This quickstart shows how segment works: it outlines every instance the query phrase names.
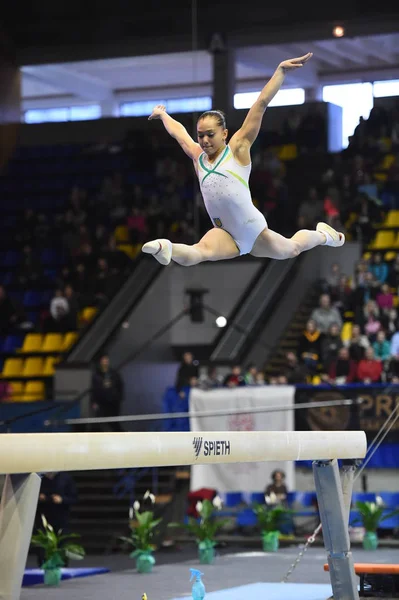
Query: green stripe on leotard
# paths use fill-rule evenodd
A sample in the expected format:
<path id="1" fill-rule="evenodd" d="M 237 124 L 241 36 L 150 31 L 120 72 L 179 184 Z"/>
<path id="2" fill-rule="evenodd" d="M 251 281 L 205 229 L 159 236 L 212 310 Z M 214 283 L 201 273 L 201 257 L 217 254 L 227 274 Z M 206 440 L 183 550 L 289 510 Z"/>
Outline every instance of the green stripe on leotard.
<path id="1" fill-rule="evenodd" d="M 200 155 L 199 160 L 201 167 L 206 173 L 201 183 L 203 183 L 207 177 L 211 174 L 215 174 L 219 175 L 223 177 L 227 176 L 222 173 L 216 171 L 217 168 L 224 159 L 229 151 L 229 147 L 227 145 L 226 148 L 222 155 L 220 159 L 213 168 L 214 169 L 210 169 L 205 166 L 203 158 L 203 154 Z"/>

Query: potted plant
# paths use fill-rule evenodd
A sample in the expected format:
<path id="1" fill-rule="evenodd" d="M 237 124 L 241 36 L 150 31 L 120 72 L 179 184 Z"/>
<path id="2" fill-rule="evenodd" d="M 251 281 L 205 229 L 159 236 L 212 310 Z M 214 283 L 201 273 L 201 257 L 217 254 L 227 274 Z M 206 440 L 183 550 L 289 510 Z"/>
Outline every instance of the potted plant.
<path id="1" fill-rule="evenodd" d="M 359 517 L 355 518 L 352 522 L 352 524 L 356 524 L 361 523 L 365 530 L 365 534 L 363 538 L 363 548 L 369 550 L 375 550 L 378 546 L 378 539 L 377 530 L 380 523 L 390 518 L 399 514 L 399 510 L 392 511 L 388 513 L 384 514 L 386 510 L 381 497 L 377 497 L 375 502 L 363 502 L 357 501 L 355 505 L 359 513 Z"/>
<path id="2" fill-rule="evenodd" d="M 129 556 L 136 559 L 136 568 L 139 573 L 151 573 L 156 560 L 153 555 L 155 547 L 152 541 L 155 531 L 162 520 L 161 518 L 154 519 L 154 512 L 149 510 L 140 512 L 140 501 L 135 501 L 133 505 L 129 510 L 129 527 L 131 531 L 130 537 L 120 537 L 121 540 L 133 546 L 134 549 Z M 149 499 L 151 504 L 155 504 L 155 496 L 148 491 L 144 495 L 143 500 Z"/>
<path id="3" fill-rule="evenodd" d="M 259 526 L 261 530 L 263 549 L 266 552 L 276 552 L 279 547 L 279 538 L 280 532 L 279 528 L 285 523 L 290 513 L 293 512 L 281 505 L 273 506 L 266 504 L 255 503 L 253 506 L 253 510 L 257 518 Z"/>
<path id="4" fill-rule="evenodd" d="M 198 551 L 200 563 L 204 564 L 208 564 L 212 563 L 215 557 L 216 533 L 225 526 L 229 519 L 216 519 L 216 511 L 221 510 L 222 506 L 222 501 L 218 495 L 212 501 L 206 499 L 202 502 L 197 502 L 196 508 L 199 518 L 189 517 L 188 523 L 171 523 L 167 526 L 174 527 L 182 527 L 195 537 L 198 547 Z"/>
<path id="5" fill-rule="evenodd" d="M 51 525 L 47 521 L 44 515 L 41 516 L 43 529 L 39 529 L 32 537 L 31 541 L 32 545 L 43 548 L 45 556 L 45 561 L 41 567 L 44 571 L 44 583 L 47 585 L 59 585 L 62 574 L 61 569 L 66 563 L 66 559 L 82 560 L 86 554 L 84 549 L 81 545 L 68 541 L 74 538 L 79 538 L 81 535 L 73 533 L 62 535 L 62 529 L 56 533 Z"/>

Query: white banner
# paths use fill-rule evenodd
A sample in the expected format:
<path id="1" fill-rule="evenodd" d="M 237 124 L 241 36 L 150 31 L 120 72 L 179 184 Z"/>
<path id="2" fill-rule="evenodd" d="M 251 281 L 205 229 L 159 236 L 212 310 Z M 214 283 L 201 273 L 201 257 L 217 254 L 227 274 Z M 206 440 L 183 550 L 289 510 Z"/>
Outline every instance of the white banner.
<path id="1" fill-rule="evenodd" d="M 273 412 L 260 412 L 232 414 L 234 410 L 251 409 L 257 409 L 275 406 L 290 407 L 294 405 L 295 388 L 291 386 L 267 386 L 251 387 L 226 388 L 208 391 L 203 391 L 193 388 L 190 392 L 189 404 L 191 413 L 200 413 L 204 411 L 231 411 L 230 414 L 213 416 L 198 416 L 194 414 L 190 418 L 190 429 L 194 432 L 219 431 L 294 431 L 294 410 L 288 410 Z M 294 462 L 282 461 L 280 462 L 261 462 L 203 465 L 193 465 L 191 471 L 191 490 L 197 490 L 201 488 L 212 488 L 221 493 L 237 491 L 246 492 L 263 492 L 271 480 L 271 474 L 276 468 L 284 471 L 286 475 L 286 484 L 289 490 L 295 489 L 294 472 Z"/>

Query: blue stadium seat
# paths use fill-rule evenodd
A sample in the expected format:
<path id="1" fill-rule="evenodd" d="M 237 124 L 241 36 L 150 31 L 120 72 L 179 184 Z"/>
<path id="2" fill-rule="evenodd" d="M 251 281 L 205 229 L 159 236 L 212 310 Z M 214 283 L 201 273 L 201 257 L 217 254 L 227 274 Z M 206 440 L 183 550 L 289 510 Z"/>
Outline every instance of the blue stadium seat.
<path id="1" fill-rule="evenodd" d="M 22 347 L 24 336 L 22 335 L 9 335 L 4 339 L 2 348 L 2 352 L 6 353 L 12 353 L 18 348 Z"/>
<path id="2" fill-rule="evenodd" d="M 243 501 L 243 496 L 242 492 L 226 492 L 221 494 L 221 496 L 223 503 L 224 507 L 230 507 L 228 508 L 234 507 L 242 503 Z"/>
<path id="3" fill-rule="evenodd" d="M 265 503 L 265 496 L 264 492 L 252 492 L 250 495 L 250 503 L 254 503 L 263 504 Z"/>
<path id="4" fill-rule="evenodd" d="M 32 290 L 27 290 L 24 295 L 23 302 L 25 307 L 33 307 L 40 306 L 42 303 L 42 294 L 40 291 Z"/>
<path id="5" fill-rule="evenodd" d="M 376 502 L 376 493 L 370 492 L 353 492 L 352 495 L 352 505 L 355 506 L 356 502 Z"/>
<path id="6" fill-rule="evenodd" d="M 257 522 L 257 517 L 255 513 L 254 513 L 252 509 L 245 509 L 241 511 L 240 511 L 236 519 L 237 526 L 241 527 L 250 526 L 256 526 Z"/>
<path id="7" fill-rule="evenodd" d="M 377 495 L 381 497 L 383 501 L 387 508 L 389 508 L 393 510 L 395 509 L 399 509 L 399 492 L 381 492 Z"/>

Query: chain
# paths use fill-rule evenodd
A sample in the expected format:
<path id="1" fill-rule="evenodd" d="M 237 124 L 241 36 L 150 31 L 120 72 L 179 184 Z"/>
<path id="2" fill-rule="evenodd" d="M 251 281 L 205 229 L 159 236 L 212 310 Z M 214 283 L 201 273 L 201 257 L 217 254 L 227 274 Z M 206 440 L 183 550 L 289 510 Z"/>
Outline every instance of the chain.
<path id="1" fill-rule="evenodd" d="M 307 540 L 305 544 L 290 567 L 285 576 L 280 583 L 286 583 L 290 576 L 297 566 L 301 560 L 303 556 L 311 544 L 315 543 L 316 537 L 322 528 L 322 524 L 320 523 L 311 536 Z"/>

